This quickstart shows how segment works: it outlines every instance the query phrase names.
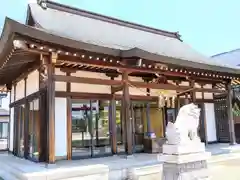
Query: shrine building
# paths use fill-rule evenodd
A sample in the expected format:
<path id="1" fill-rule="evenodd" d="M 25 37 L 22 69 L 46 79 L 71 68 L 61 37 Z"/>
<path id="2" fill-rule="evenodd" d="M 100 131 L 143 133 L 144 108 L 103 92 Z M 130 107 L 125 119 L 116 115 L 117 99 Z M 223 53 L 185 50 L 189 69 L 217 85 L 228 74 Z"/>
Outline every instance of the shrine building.
<path id="1" fill-rule="evenodd" d="M 174 121 L 178 110 L 181 106 L 190 102 L 198 104 L 201 109 L 200 126 L 199 131 L 201 139 L 204 143 L 222 142 L 235 143 L 235 136 L 232 111 L 232 105 L 231 82 L 239 82 L 240 71 L 218 63 L 194 50 L 182 40 L 178 33 L 165 31 L 101 15 L 50 1 L 39 1 L 28 5 L 26 23 L 22 24 L 11 19 L 6 18 L 0 42 L 0 86 L 10 92 L 10 117 L 8 150 L 16 156 L 38 162 L 53 163 L 58 160 L 67 159 L 80 159 L 123 154 L 130 155 L 141 152 L 153 153 L 161 151 L 161 144 L 164 140 L 165 134 L 165 128 L 168 121 Z"/>

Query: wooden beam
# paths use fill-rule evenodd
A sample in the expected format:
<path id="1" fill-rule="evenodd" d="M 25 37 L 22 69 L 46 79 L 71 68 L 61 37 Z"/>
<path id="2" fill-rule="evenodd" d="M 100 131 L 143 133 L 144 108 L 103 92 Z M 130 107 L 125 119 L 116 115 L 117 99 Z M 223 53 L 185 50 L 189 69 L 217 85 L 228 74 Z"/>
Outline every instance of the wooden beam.
<path id="1" fill-rule="evenodd" d="M 195 88 L 191 88 L 184 91 L 180 92 L 177 93 L 178 96 L 186 95 L 184 94 L 189 93 L 194 90 L 195 90 Z"/>
<path id="2" fill-rule="evenodd" d="M 94 99 L 98 99 L 107 100 L 111 99 L 111 94 L 93 93 L 75 92 L 57 91 L 55 93 L 56 97 L 70 97 L 74 99 L 90 99 L 88 98 Z M 158 101 L 158 97 L 156 96 L 148 96 L 134 95 L 130 95 L 130 99 L 133 100 L 140 100 L 156 102 Z M 122 99 L 122 95 L 120 94 L 115 94 L 115 100 L 120 100 Z"/>
<path id="3" fill-rule="evenodd" d="M 121 84 L 121 81 L 117 80 L 101 79 L 94 78 L 80 77 L 70 76 L 58 75 L 54 75 L 55 82 L 56 81 L 62 82 L 79 83 L 90 84 L 105 85 L 109 85 L 113 86 L 116 85 L 114 86 Z"/>
<path id="4" fill-rule="evenodd" d="M 78 83 L 93 84 L 101 85 L 118 86 L 119 84 L 123 84 L 121 80 L 117 80 L 99 79 L 95 78 L 79 77 L 72 76 L 68 77 L 63 75 L 54 75 L 54 77 L 55 81 L 64 82 Z M 133 86 L 139 88 L 145 88 L 158 89 L 173 90 L 184 91 L 189 89 L 189 87 L 185 86 L 177 86 L 170 84 L 163 84 L 151 83 L 132 81 L 127 81 L 127 83 L 131 86 Z"/>
<path id="5" fill-rule="evenodd" d="M 106 68 L 124 72 L 124 71 L 139 72 L 152 74 L 156 73 L 168 76 L 173 76 L 184 77 L 185 79 L 186 75 L 185 74 L 174 72 L 164 71 L 160 69 L 156 69 L 140 67 L 130 66 L 119 64 L 121 63 L 117 64 L 111 63 L 94 60 L 89 61 L 89 59 L 84 59 L 77 57 L 70 56 L 64 55 L 60 55 L 58 59 L 58 62 L 61 63 L 65 63 L 83 65 L 97 67 Z"/>
<path id="6" fill-rule="evenodd" d="M 198 92 L 214 93 L 225 93 L 226 91 L 225 90 L 217 89 L 213 88 L 215 89 L 205 88 L 195 88 L 195 91 Z"/>
<path id="7" fill-rule="evenodd" d="M 119 85 L 117 86 L 111 86 L 111 93 L 114 94 L 115 93 L 123 90 L 123 85 Z"/>

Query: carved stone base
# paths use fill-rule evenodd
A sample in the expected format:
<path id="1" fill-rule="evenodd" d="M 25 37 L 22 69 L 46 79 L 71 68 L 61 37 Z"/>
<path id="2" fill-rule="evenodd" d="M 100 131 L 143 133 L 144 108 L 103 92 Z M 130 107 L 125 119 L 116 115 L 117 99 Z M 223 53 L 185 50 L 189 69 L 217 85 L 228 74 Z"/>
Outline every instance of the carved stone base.
<path id="1" fill-rule="evenodd" d="M 163 155 L 162 160 L 164 161 L 163 166 L 162 180 L 203 180 L 208 179 L 207 159 L 210 157 L 210 153 L 204 152 L 199 152 L 199 153 L 179 154 L 174 155 L 172 154 L 167 154 Z"/>
<path id="2" fill-rule="evenodd" d="M 207 163 L 206 160 L 202 160 L 204 161 L 199 161 L 187 163 L 180 164 L 168 163 L 164 163 L 163 165 L 163 169 L 162 180 L 204 180 L 208 179 Z"/>

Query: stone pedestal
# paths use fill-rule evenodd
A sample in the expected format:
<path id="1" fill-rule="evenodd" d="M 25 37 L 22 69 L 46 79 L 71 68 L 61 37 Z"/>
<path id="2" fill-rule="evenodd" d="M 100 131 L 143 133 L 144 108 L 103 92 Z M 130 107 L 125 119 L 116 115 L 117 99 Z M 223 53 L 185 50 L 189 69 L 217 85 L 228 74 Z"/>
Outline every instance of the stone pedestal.
<path id="1" fill-rule="evenodd" d="M 206 152 L 205 151 L 205 145 L 202 143 L 190 143 L 192 144 L 184 145 L 174 145 L 164 144 L 163 147 L 163 167 L 162 180 L 204 180 L 208 179 L 208 175 L 207 160 L 211 155 L 210 153 Z"/>

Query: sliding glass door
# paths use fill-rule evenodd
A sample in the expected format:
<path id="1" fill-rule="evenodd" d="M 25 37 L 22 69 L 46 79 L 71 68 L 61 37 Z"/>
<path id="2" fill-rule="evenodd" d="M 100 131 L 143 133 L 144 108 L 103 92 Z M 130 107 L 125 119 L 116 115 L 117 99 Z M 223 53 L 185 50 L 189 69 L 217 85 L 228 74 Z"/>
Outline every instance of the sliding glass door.
<path id="1" fill-rule="evenodd" d="M 99 100 L 74 100 L 72 104 L 72 157 L 73 159 L 77 158 L 81 158 L 101 156 L 107 155 L 111 154 L 111 149 L 109 131 L 109 101 Z"/>
<path id="2" fill-rule="evenodd" d="M 91 104 L 89 100 L 83 100 L 79 101 L 76 101 L 78 102 L 72 104 L 72 154 L 73 158 L 76 157 L 90 157 L 91 155 L 91 132 L 89 131 L 91 126 L 90 124 L 91 108 Z"/>
<path id="3" fill-rule="evenodd" d="M 143 120 L 145 117 L 143 116 L 146 116 L 146 111 L 144 111 L 144 107 L 146 106 L 146 102 L 136 101 L 132 101 L 130 107 L 130 115 L 132 119 L 132 135 L 133 133 L 132 140 L 133 144 L 134 152 L 142 152 L 144 147 L 143 145 L 144 135 L 144 125 Z M 116 122 L 117 142 L 117 153 L 125 153 L 124 137 L 124 133 L 125 133 L 124 123 L 121 117 L 121 103 L 120 101 L 116 101 Z"/>

